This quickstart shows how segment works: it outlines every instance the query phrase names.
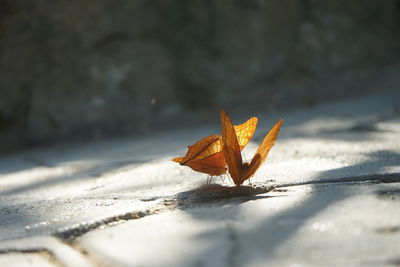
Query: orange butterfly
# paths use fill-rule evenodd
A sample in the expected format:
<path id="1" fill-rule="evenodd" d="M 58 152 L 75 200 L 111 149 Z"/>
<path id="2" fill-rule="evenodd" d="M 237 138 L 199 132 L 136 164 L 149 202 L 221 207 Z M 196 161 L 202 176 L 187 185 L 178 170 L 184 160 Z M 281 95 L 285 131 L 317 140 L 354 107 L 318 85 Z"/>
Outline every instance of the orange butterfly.
<path id="1" fill-rule="evenodd" d="M 185 157 L 180 157 L 174 158 L 171 160 L 180 164 L 188 166 L 196 171 L 205 173 L 213 176 L 217 176 L 227 173 L 227 166 L 222 149 L 222 140 L 220 135 L 211 135 L 203 138 L 191 146 L 188 146 L 188 150 Z M 252 137 L 256 128 L 258 120 L 256 117 L 253 117 L 242 124 L 233 127 L 235 134 L 237 137 L 240 151 L 244 148 Z"/>
<path id="2" fill-rule="evenodd" d="M 239 186 L 246 180 L 253 176 L 257 169 L 260 167 L 267 157 L 268 153 L 274 144 L 278 135 L 283 120 L 279 120 L 269 131 L 262 142 L 259 146 L 253 158 L 250 163 L 247 162 L 243 163 L 241 152 L 240 145 L 236 136 L 235 130 L 230 119 L 225 111 L 222 110 L 220 115 L 222 130 L 222 135 L 223 151 L 224 157 L 229 169 L 229 173 L 235 184 Z"/>

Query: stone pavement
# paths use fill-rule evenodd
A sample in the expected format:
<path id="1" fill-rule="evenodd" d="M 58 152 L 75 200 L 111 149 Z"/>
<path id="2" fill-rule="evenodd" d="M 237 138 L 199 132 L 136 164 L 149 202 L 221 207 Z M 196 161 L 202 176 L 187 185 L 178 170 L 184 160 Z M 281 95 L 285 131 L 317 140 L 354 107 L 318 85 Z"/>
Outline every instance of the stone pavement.
<path id="1" fill-rule="evenodd" d="M 249 160 L 266 131 L 279 117 L 285 119 L 278 141 L 266 162 L 248 184 L 239 189 L 234 188 L 228 178 L 215 178 L 212 184 L 206 185 L 206 176 L 168 160 L 173 157 L 185 154 L 186 146 L 203 136 L 220 132 L 220 125 L 215 125 L 81 145 L 62 145 L 46 149 L 39 149 L 0 158 L 0 266 L 237 266 L 400 266 L 400 94 L 394 92 L 379 94 L 278 114 L 246 114 L 241 118 L 232 118 L 237 124 L 250 116 L 257 115 L 260 120 L 255 136 L 244 152 Z"/>

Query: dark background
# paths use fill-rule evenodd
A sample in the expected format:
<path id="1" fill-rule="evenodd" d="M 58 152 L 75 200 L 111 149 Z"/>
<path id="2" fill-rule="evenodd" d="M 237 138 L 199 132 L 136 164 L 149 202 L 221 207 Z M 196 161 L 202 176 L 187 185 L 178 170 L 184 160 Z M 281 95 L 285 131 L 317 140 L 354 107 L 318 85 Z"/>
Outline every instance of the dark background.
<path id="1" fill-rule="evenodd" d="M 68 140 L 86 140 L 106 137 L 145 133 L 149 131 L 194 125 L 218 120 L 218 111 L 222 108 L 232 111 L 252 111 L 270 112 L 305 106 L 312 106 L 320 102 L 362 95 L 366 93 L 400 88 L 400 0 L 394 0 L 233 0 L 229 1 L 193 0 L 136 0 L 132 1 L 112 0 L 82 1 L 40 0 L 0 0 L 0 136 L 2 152 L 38 145 Z"/>

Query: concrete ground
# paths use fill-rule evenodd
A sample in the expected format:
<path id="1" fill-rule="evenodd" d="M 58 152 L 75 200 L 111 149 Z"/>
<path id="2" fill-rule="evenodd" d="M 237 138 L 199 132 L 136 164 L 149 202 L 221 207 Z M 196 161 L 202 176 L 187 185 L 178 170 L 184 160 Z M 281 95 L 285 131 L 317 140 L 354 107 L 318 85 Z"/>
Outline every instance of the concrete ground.
<path id="1" fill-rule="evenodd" d="M 212 184 L 206 184 L 206 176 L 168 160 L 185 153 L 186 147 L 205 135 L 219 133 L 220 126 L 216 125 L 81 145 L 65 145 L 5 156 L 0 159 L 0 266 L 261 266 L 400 266 L 400 93 L 391 92 L 372 95 L 279 114 L 244 114 L 242 118 L 232 118 L 236 124 L 253 115 L 260 119 L 255 136 L 243 153 L 248 160 L 267 131 L 279 117 L 285 120 L 281 133 L 267 160 L 251 180 L 251 186 L 246 181 L 242 188 L 236 189 L 228 178 L 214 178 Z"/>

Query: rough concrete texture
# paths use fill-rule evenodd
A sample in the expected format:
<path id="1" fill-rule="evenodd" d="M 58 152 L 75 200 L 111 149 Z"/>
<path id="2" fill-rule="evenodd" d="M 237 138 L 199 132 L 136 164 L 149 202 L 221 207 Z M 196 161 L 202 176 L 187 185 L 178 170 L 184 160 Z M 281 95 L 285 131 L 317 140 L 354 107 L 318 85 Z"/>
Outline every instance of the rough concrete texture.
<path id="1" fill-rule="evenodd" d="M 41 266 L 43 261 L 51 265 L 64 264 L 72 266 L 244 266 L 395 266 L 400 264 L 400 143 L 398 139 L 400 131 L 400 96 L 398 92 L 376 94 L 358 99 L 338 102 L 280 114 L 244 114 L 240 117 L 233 116 L 234 122 L 240 122 L 252 115 L 257 115 L 260 119 L 255 136 L 244 152 L 246 159 L 250 158 L 267 129 L 279 118 L 285 119 L 278 141 L 266 162 L 251 180 L 252 185 L 235 188 L 227 177 L 214 179 L 212 184 L 206 185 L 206 176 L 170 161 L 172 157 L 184 154 L 187 146 L 203 136 L 220 132 L 219 124 L 166 132 L 146 136 L 82 145 L 67 145 L 17 154 L 0 159 L 0 265 L 29 261 L 33 266 Z"/>
<path id="2" fill-rule="evenodd" d="M 222 107 L 268 106 L 270 110 L 280 106 L 312 105 L 320 101 L 375 90 L 372 84 L 386 82 L 393 76 L 398 80 L 400 53 L 399 15 L 400 9 L 397 0 L 378 1 L 374 0 L 330 0 L 322 1 L 308 0 L 212 1 L 208 0 L 196 1 L 173 0 L 155 1 L 143 0 L 110 2 L 106 0 L 91 2 L 0 0 L 0 136 L 4 141 L 0 151 L 13 144 L 32 145 L 70 137 L 93 138 L 124 133 L 141 132 L 189 120 L 183 113 L 196 121 L 208 119 L 201 111 L 208 110 L 217 111 Z"/>
<path id="3" fill-rule="evenodd" d="M 91 261 L 80 253 L 63 242 L 51 236 L 39 236 L 41 235 L 30 238 L 24 238 L 12 240 L 2 241 L 1 246 L 0 262 L 2 266 L 42 266 L 47 263 L 50 266 L 80 266 L 84 267 L 93 265 Z"/>
<path id="4" fill-rule="evenodd" d="M 49 258 L 51 258 L 47 255 L 36 252 L 37 253 L 14 253 L 10 252 L 10 253 L 0 255 L 0 262 L 1 262 L 3 266 L 39 266 L 48 267 L 55 266 L 49 263 Z"/>

